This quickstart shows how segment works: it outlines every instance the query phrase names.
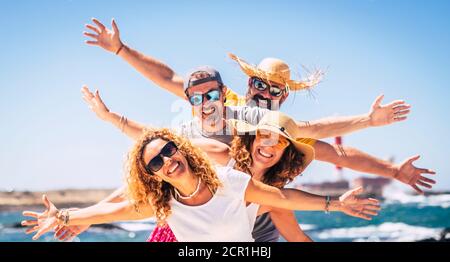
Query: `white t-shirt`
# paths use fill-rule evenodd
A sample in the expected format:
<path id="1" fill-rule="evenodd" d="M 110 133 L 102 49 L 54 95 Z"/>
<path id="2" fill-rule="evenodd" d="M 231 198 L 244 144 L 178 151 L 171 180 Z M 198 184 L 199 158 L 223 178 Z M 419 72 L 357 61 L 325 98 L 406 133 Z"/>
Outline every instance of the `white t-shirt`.
<path id="1" fill-rule="evenodd" d="M 253 242 L 252 231 L 254 225 L 254 221 L 250 221 L 246 206 L 245 198 L 245 192 L 251 177 L 245 173 L 235 170 L 230 167 L 216 167 L 217 174 L 222 185 L 208 202 L 199 206 L 189 206 L 181 203 L 173 198 L 170 202 L 172 213 L 167 219 L 168 224 L 179 242 Z"/>

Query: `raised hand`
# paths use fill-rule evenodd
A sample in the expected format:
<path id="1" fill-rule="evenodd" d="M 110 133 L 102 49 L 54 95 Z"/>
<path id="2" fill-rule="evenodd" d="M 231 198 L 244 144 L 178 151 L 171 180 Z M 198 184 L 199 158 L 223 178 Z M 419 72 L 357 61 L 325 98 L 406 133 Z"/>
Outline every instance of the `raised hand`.
<path id="1" fill-rule="evenodd" d="M 352 190 L 348 191 L 339 197 L 340 211 L 348 215 L 360 218 L 367 220 L 371 220 L 371 216 L 377 216 L 380 209 L 380 205 L 378 200 L 371 198 L 360 198 L 357 196 L 363 192 L 363 187 L 359 187 Z"/>
<path id="2" fill-rule="evenodd" d="M 423 194 L 423 191 L 418 187 L 421 186 L 430 189 L 432 188 L 432 184 L 436 184 L 435 180 L 430 179 L 423 176 L 425 174 L 429 174 L 434 175 L 436 172 L 429 169 L 415 167 L 412 163 L 420 158 L 419 155 L 408 158 L 401 164 L 396 166 L 396 173 L 393 177 L 400 181 L 411 186 L 414 190 L 420 194 Z"/>
<path id="3" fill-rule="evenodd" d="M 58 210 L 53 203 L 49 201 L 46 195 L 43 195 L 43 202 L 46 208 L 44 212 L 40 213 L 29 211 L 24 211 L 22 216 L 30 217 L 35 220 L 25 220 L 21 222 L 22 227 L 23 226 L 31 227 L 26 230 L 26 234 L 30 234 L 37 231 L 37 232 L 32 239 L 35 240 L 39 239 L 39 237 L 48 232 L 54 229 L 58 224 L 58 220 L 56 217 Z"/>
<path id="4" fill-rule="evenodd" d="M 91 92 L 87 86 L 83 86 L 81 90 L 83 97 L 83 99 L 88 103 L 89 107 L 99 118 L 103 120 L 107 120 L 110 111 L 109 110 L 104 103 L 101 98 L 98 89 L 95 93 L 95 94 Z"/>
<path id="5" fill-rule="evenodd" d="M 369 114 L 370 120 L 372 126 L 382 126 L 406 120 L 408 115 L 410 112 L 411 105 L 407 104 L 402 100 L 397 100 L 390 103 L 386 105 L 380 105 L 385 95 L 379 95 L 375 100 L 371 107 Z"/>
<path id="6" fill-rule="evenodd" d="M 117 25 L 114 19 L 112 19 L 112 30 L 105 27 L 98 19 L 92 18 L 92 20 L 95 24 L 95 26 L 90 24 L 86 24 L 85 27 L 95 33 L 83 32 L 84 35 L 93 39 L 93 40 L 84 41 L 86 44 L 91 45 L 99 46 L 108 51 L 115 53 L 117 53 L 123 45 L 120 39 L 120 33 Z"/>

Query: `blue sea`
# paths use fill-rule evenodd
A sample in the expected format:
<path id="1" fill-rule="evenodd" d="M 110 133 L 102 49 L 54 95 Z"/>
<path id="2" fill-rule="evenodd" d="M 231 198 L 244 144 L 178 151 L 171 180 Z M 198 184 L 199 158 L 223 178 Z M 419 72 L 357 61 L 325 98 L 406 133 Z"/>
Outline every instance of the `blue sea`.
<path id="1" fill-rule="evenodd" d="M 359 241 L 418 241 L 426 239 L 439 239 L 442 232 L 445 228 L 450 228 L 450 195 L 416 196 L 411 196 L 403 194 L 386 199 L 383 203 L 381 213 L 371 221 L 366 221 L 337 213 L 327 214 L 320 212 L 297 212 L 296 216 L 303 230 L 315 241 L 327 242 L 332 241 L 342 241 L 346 242 Z M 141 242 L 146 240 L 155 225 L 154 220 L 146 220 L 137 222 L 116 223 L 114 229 L 96 228 L 91 228 L 73 240 L 77 242 Z M 31 240 L 31 235 L 24 235 L 24 229 L 14 226 L 22 220 L 21 212 L 0 212 L 0 241 L 26 242 Z M 39 240 L 44 242 L 55 241 L 52 234 L 47 234 Z"/>

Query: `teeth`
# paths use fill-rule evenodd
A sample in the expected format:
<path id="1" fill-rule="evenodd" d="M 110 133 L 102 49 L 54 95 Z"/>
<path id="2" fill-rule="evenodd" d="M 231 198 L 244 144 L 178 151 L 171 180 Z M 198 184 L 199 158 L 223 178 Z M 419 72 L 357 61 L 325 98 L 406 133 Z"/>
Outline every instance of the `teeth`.
<path id="1" fill-rule="evenodd" d="M 260 148 L 258 151 L 260 155 L 264 156 L 262 157 L 270 158 L 274 155 L 263 152 Z"/>
<path id="2" fill-rule="evenodd" d="M 168 173 L 170 174 L 174 172 L 178 167 L 179 165 L 178 161 L 176 162 L 175 163 L 172 168 L 170 168 Z"/>
<path id="3" fill-rule="evenodd" d="M 203 110 L 203 114 L 204 114 L 208 115 L 213 113 L 215 110 L 215 108 L 213 107 L 209 107 L 211 108 L 205 109 Z"/>

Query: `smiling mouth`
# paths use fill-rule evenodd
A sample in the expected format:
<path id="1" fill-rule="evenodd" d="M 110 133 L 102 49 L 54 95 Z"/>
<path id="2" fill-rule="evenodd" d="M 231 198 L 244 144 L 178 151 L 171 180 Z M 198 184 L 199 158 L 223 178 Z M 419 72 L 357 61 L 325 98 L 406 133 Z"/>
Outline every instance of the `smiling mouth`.
<path id="1" fill-rule="evenodd" d="M 265 152 L 260 149 L 258 149 L 258 151 L 259 155 L 260 155 L 265 158 L 272 158 L 273 156 L 274 155 Z"/>
<path id="2" fill-rule="evenodd" d="M 255 95 L 253 98 L 254 102 L 255 101 L 257 105 L 258 106 L 262 107 L 263 106 L 267 107 L 268 110 L 269 108 L 270 110 L 272 101 L 269 99 L 263 97 L 259 95 Z"/>
<path id="3" fill-rule="evenodd" d="M 213 106 L 202 110 L 202 114 L 205 116 L 209 116 L 213 114 L 215 111 L 215 107 Z"/>
<path id="4" fill-rule="evenodd" d="M 176 161 L 172 164 L 171 165 L 169 169 L 168 172 L 169 175 L 173 173 L 177 170 L 180 165 L 179 161 Z"/>

